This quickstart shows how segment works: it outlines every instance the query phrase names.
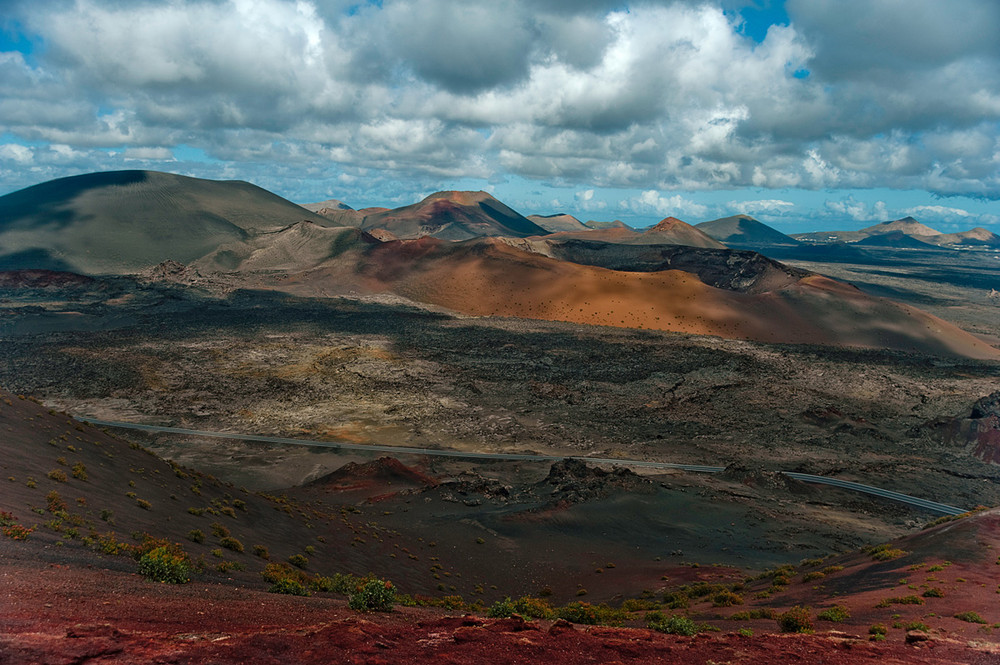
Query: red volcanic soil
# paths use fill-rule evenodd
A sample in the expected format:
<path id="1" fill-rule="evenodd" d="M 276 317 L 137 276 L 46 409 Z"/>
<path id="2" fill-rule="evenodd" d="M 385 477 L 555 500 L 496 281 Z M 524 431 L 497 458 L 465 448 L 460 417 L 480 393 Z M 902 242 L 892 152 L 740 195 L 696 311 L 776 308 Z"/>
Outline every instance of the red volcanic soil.
<path id="1" fill-rule="evenodd" d="M 624 327 L 656 329 L 767 342 L 853 346 L 983 358 L 1000 358 L 1000 352 L 957 327 L 917 310 L 891 301 L 867 296 L 852 286 L 813 274 L 786 288 L 760 294 L 741 293 L 710 287 L 689 273 L 673 270 L 650 273 L 623 272 L 562 261 L 526 252 L 491 238 L 457 243 L 425 238 L 413 241 L 391 242 L 370 247 L 361 269 L 348 273 L 341 267 L 319 269 L 283 284 L 282 288 L 304 290 L 326 289 L 328 284 L 362 283 L 366 291 L 389 291 L 420 302 L 438 305 L 466 314 L 507 316 Z"/>
<path id="2" fill-rule="evenodd" d="M 811 635 L 757 634 L 751 638 L 729 632 L 686 637 L 660 634 L 644 629 L 575 626 L 570 623 L 458 616 L 439 610 L 399 608 L 388 614 L 360 614 L 347 609 L 343 600 L 316 596 L 308 598 L 282 596 L 221 584 L 193 583 L 181 586 L 152 583 L 136 575 L 82 566 L 42 563 L 35 557 L 29 544 L 0 541 L 0 577 L 3 581 L 0 617 L 0 663 L 345 663 L 368 664 L 413 663 L 551 664 L 604 663 L 692 663 L 771 664 L 796 662 L 853 664 L 877 662 L 897 664 L 995 663 L 1000 656 L 987 645 L 970 645 L 967 639 L 940 638 L 907 645 L 901 638 L 875 644 L 862 632 L 834 632 Z"/>

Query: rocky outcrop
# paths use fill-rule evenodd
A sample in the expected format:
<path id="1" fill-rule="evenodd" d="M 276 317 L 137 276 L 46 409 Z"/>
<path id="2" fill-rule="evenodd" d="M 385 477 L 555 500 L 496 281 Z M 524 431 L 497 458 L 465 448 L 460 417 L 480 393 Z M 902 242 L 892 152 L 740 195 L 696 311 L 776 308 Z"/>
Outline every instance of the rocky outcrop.
<path id="1" fill-rule="evenodd" d="M 721 473 L 721 477 L 730 480 L 736 481 L 748 486 L 772 490 L 786 491 L 797 494 L 804 494 L 813 493 L 814 489 L 803 482 L 792 478 L 779 471 L 773 471 L 738 463 L 732 463 Z"/>
<path id="2" fill-rule="evenodd" d="M 952 445 L 965 447 L 974 457 L 991 464 L 1000 464 L 1000 390 L 978 400 L 971 409 L 968 415 L 959 417 L 946 424 L 944 435 L 945 442 Z"/>

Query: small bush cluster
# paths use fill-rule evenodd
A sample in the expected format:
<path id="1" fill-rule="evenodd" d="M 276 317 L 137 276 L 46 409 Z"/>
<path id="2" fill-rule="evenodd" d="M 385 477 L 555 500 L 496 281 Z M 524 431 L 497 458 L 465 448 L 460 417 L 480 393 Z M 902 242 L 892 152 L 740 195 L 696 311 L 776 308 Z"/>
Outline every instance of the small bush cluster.
<path id="1" fill-rule="evenodd" d="M 183 584 L 190 581 L 190 565 L 186 554 L 178 547 L 160 546 L 145 553 L 140 556 L 138 565 L 139 573 L 151 580 L 164 583 Z"/>
<path id="2" fill-rule="evenodd" d="M 657 609 L 659 605 L 656 601 L 648 599 L 634 598 L 624 600 L 620 608 L 624 611 L 629 613 L 633 612 L 648 611 Z"/>
<path id="3" fill-rule="evenodd" d="M 888 627 L 883 624 L 873 624 L 869 629 L 870 640 L 880 641 L 885 639 L 888 633 Z"/>
<path id="4" fill-rule="evenodd" d="M 729 618 L 732 620 L 746 620 L 769 619 L 776 619 L 777 617 L 775 610 L 768 608 L 758 608 L 755 609 L 743 611 L 732 614 Z"/>
<path id="5" fill-rule="evenodd" d="M 888 607 L 895 604 L 904 605 L 920 605 L 924 604 L 924 600 L 916 595 L 909 595 L 907 596 L 886 598 L 879 602 L 875 607 Z"/>
<path id="6" fill-rule="evenodd" d="M 664 633 L 671 634 L 690 636 L 697 634 L 698 630 L 698 626 L 690 618 L 679 615 L 668 616 L 658 611 L 647 613 L 646 619 L 647 627 L 653 630 Z"/>
<path id="7" fill-rule="evenodd" d="M 817 619 L 820 620 L 834 622 L 842 622 L 851 617 L 849 610 L 844 606 L 840 605 L 836 605 L 822 611 L 817 615 Z"/>
<path id="8" fill-rule="evenodd" d="M 554 618 L 555 612 L 549 603 L 543 599 L 530 596 L 522 596 L 513 602 L 514 613 L 525 618 L 532 619 L 547 619 Z"/>
<path id="9" fill-rule="evenodd" d="M 712 601 L 713 607 L 729 607 L 744 604 L 744 598 L 740 595 L 731 591 L 723 591 L 712 596 Z"/>
<path id="10" fill-rule="evenodd" d="M 372 578 L 368 580 L 359 590 L 349 596 L 348 601 L 349 607 L 355 611 L 372 612 L 386 612 L 391 611 L 396 599 L 396 590 L 390 581 Z"/>
<path id="11" fill-rule="evenodd" d="M 795 633 L 813 633 L 813 625 L 809 609 L 801 606 L 795 606 L 786 612 L 778 615 L 777 622 L 782 632 Z"/>
<path id="12" fill-rule="evenodd" d="M 497 601 L 488 609 L 486 617 L 490 618 L 507 618 L 511 617 L 515 614 L 514 605 L 509 596 L 504 599 Z"/>
<path id="13" fill-rule="evenodd" d="M 205 539 L 205 535 L 200 529 L 195 529 L 188 532 L 187 536 L 190 541 L 197 543 L 203 543 Z"/>
<path id="14" fill-rule="evenodd" d="M 558 617 L 577 624 L 619 626 L 623 624 L 627 616 L 623 610 L 612 608 L 604 604 L 592 604 L 584 602 L 572 602 L 560 608 L 556 611 Z"/>
<path id="15" fill-rule="evenodd" d="M 285 564 L 269 563 L 260 574 L 265 580 L 271 583 L 270 592 L 292 595 L 307 596 L 311 594 L 309 589 L 311 581 L 308 575 Z"/>
<path id="16" fill-rule="evenodd" d="M 231 536 L 227 536 L 220 539 L 219 544 L 223 547 L 232 551 L 240 553 L 244 552 L 244 547 L 241 541 Z"/>
<path id="17" fill-rule="evenodd" d="M 955 614 L 954 617 L 959 620 L 971 623 L 984 624 L 989 623 L 977 613 L 973 611 L 967 611 Z"/>
<path id="18" fill-rule="evenodd" d="M 17 519 L 12 513 L 0 511 L 0 531 L 4 536 L 14 540 L 22 541 L 27 540 L 34 529 L 33 527 L 25 527 L 17 523 Z"/>
<path id="19" fill-rule="evenodd" d="M 937 598 L 944 597 L 945 595 L 944 591 L 937 587 L 932 587 L 923 592 L 922 596 L 926 598 Z"/>
<path id="20" fill-rule="evenodd" d="M 888 561 L 897 559 L 910 553 L 898 548 L 894 548 L 888 543 L 865 548 L 864 551 L 877 561 Z"/>
<path id="21" fill-rule="evenodd" d="M 49 512 L 54 514 L 66 510 L 67 506 L 59 493 L 53 490 L 46 495 L 47 509 Z"/>

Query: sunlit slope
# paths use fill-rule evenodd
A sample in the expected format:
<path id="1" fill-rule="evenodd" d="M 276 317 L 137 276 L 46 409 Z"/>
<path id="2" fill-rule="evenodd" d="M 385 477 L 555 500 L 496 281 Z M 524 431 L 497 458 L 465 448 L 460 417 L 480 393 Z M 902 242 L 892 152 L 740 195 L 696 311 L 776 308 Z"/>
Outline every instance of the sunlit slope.
<path id="1" fill-rule="evenodd" d="M 954 326 L 908 306 L 865 295 L 853 287 L 818 275 L 806 276 L 780 288 L 764 292 L 748 293 L 708 286 L 691 273 L 678 270 L 655 272 L 626 272 L 563 261 L 523 251 L 495 238 L 453 244 L 429 238 L 413 241 L 397 241 L 369 246 L 360 265 L 350 267 L 335 262 L 300 276 L 287 286 L 300 291 L 360 288 L 370 292 L 391 292 L 413 300 L 476 316 L 507 316 L 611 326 L 655 329 L 760 341 L 889 349 L 980 358 L 998 358 L 998 351 Z"/>

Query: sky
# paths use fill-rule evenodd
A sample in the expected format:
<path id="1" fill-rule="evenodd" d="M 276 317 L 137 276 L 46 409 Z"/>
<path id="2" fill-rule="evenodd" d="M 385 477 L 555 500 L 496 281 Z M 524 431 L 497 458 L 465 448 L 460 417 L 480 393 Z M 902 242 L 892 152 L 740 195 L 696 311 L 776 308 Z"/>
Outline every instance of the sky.
<path id="1" fill-rule="evenodd" d="M 244 179 L 301 204 L 335 198 L 355 207 L 405 205 L 444 189 L 485 190 L 524 214 L 570 213 L 584 221 L 620 219 L 640 228 L 671 215 L 693 223 L 745 212 L 785 232 L 858 228 L 908 215 L 944 232 L 982 226 L 1000 232 L 1000 3 L 994 0 L 735 0 L 630 2 L 586 0 L 0 0 L 0 195 L 58 177 L 103 170 L 150 169 L 214 179 Z"/>

